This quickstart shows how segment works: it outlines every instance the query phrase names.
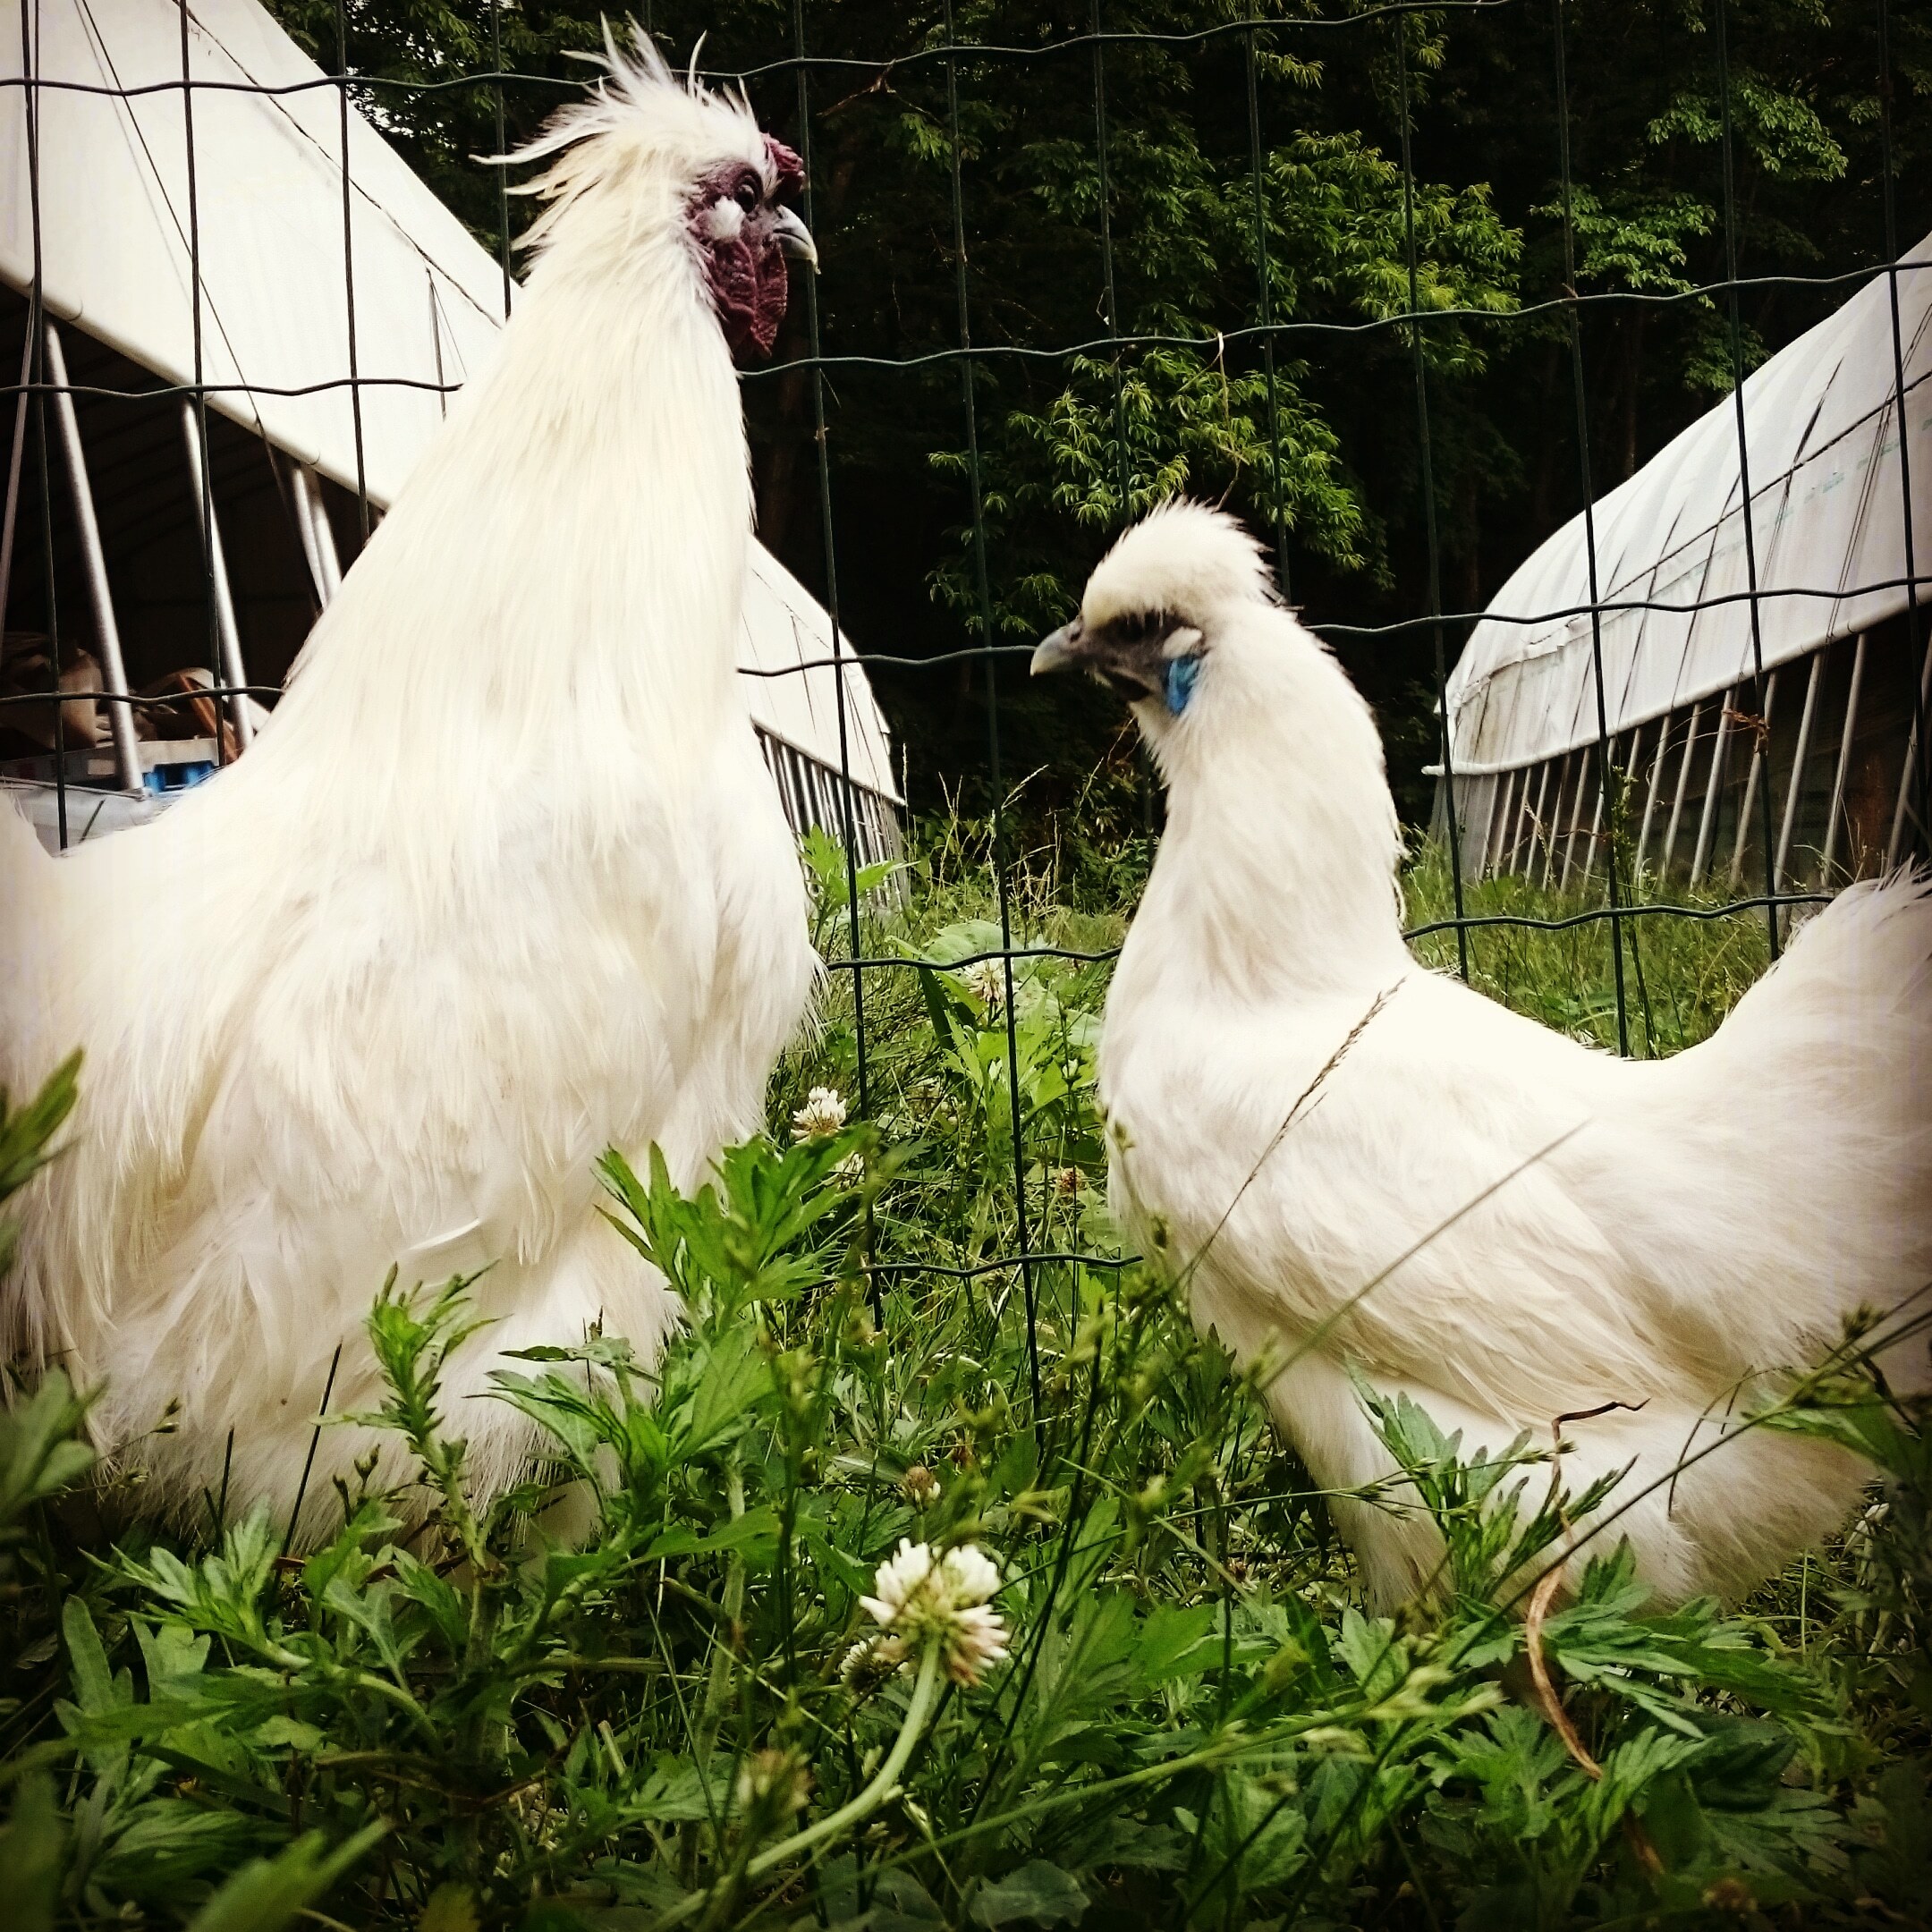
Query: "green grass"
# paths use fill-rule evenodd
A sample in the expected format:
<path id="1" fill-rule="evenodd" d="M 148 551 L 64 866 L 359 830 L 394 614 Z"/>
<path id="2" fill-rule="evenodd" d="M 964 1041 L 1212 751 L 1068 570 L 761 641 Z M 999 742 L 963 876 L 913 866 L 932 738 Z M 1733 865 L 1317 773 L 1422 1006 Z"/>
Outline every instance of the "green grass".
<path id="1" fill-rule="evenodd" d="M 1663 1057 L 1707 1037 L 1769 962 L 1768 929 L 1763 911 L 1699 919 L 1641 913 L 1621 919 L 1625 1017 L 1630 1051 L 1642 1057 Z M 1470 981 L 1487 995 L 1552 1027 L 1614 1051 L 1618 1046 L 1615 964 L 1610 921 L 1597 919 L 1554 930 L 1504 925 L 1470 928 L 1469 939 Z M 1561 892 L 1512 876 L 1467 884 L 1464 913 L 1473 919 L 1510 916 L 1555 921 L 1606 910 L 1603 878 Z M 1432 845 L 1411 866 L 1404 882 L 1410 928 L 1453 919 L 1453 894 L 1445 853 Z M 1624 905 L 1666 904 L 1708 913 L 1727 901 L 1720 894 L 1665 887 L 1648 876 L 1623 886 Z M 1417 940 L 1417 956 L 1441 970 L 1457 969 L 1455 935 L 1444 930 Z"/>
<path id="2" fill-rule="evenodd" d="M 819 1029 L 774 1080 L 771 1138 L 734 1151 L 697 1199 L 607 1163 L 613 1218 L 686 1297 L 691 1325 L 649 1375 L 614 1337 L 563 1337 L 501 1382 L 549 1445 L 522 1490 L 483 1508 L 436 1398 L 437 1366 L 464 1325 L 462 1285 L 382 1296 L 369 1326 L 419 1479 L 406 1493 L 341 1496 L 338 1535 L 302 1563 L 278 1563 L 279 1526 L 258 1519 L 182 1542 L 137 1525 L 109 1549 L 80 1476 L 79 1400 L 54 1376 L 0 1427 L 1 1894 L 19 1927 L 561 1927 L 1199 1928 L 1922 1923 L 1932 1900 L 1925 1780 L 1932 1699 L 1925 1437 L 1846 1358 L 1786 1398 L 1774 1424 L 1857 1437 L 1891 1484 L 1849 1536 L 1742 1608 L 1650 1613 L 1614 1551 L 1540 1639 L 1597 1779 L 1516 1692 L 1524 1661 L 1517 1576 L 1560 1529 L 1542 1450 L 1445 1443 L 1419 1411 L 1377 1406 L 1377 1426 L 1446 1538 L 1443 1593 L 1391 1620 L 1366 1616 L 1321 1496 L 1162 1273 L 1118 1260 L 1092 1084 L 1106 960 L 1027 958 L 1006 975 L 959 963 L 998 943 L 985 830 L 955 823 L 921 836 L 909 876 L 863 880 L 859 951 L 901 964 L 828 980 Z M 886 1651 L 861 1599 L 901 1540 L 979 1546 L 998 1563 L 1010 1656 L 970 1682 L 947 1677 L 929 1623 Z M 1004 907 L 1016 942 L 1086 954 L 1117 945 L 1148 853 L 1136 841 L 1019 854 Z M 1705 1035 L 1764 963 L 1761 926 L 1646 922 L 1639 1046 L 1663 1053 Z M 1614 1042 L 1607 936 L 1594 928 L 1475 938 L 1478 982 L 1547 1022 Z M 843 857 L 817 845 L 821 940 L 835 956 L 850 936 Z M 843 1130 L 794 1143 L 790 1116 L 825 1085 L 855 1106 Z M 568 1488 L 596 1501 L 586 1535 L 552 1546 L 553 1504 Z M 1447 886 L 1428 857 L 1408 881 L 1411 920 L 1437 916 Z M 1566 911 L 1504 883 L 1471 894 L 1471 910 Z M 57 1104 L 3 1144 L 15 1178 Z M 1022 1198 L 1033 1251 L 1089 1258 L 1014 1266 Z M 869 1123 L 856 1117 L 861 1024 Z"/>

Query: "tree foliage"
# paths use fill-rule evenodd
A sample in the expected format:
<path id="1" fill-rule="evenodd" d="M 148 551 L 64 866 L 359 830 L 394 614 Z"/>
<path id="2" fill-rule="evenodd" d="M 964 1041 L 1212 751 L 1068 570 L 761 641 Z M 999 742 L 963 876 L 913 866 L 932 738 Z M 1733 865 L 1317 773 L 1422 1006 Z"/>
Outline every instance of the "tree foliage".
<path id="1" fill-rule="evenodd" d="M 678 62 L 699 42 L 710 72 L 743 75 L 762 117 L 800 144 L 799 40 L 807 55 L 813 216 L 825 265 L 817 291 L 840 609 L 862 649 L 926 657 L 984 640 L 1018 643 L 1065 614 L 1087 568 L 1126 517 L 1177 488 L 1227 500 L 1278 544 L 1292 596 L 1318 622 L 1372 628 L 1423 614 L 1428 582 L 1411 349 L 1405 327 L 1412 225 L 1445 606 L 1473 611 L 1582 497 L 1562 292 L 1565 285 L 1553 8 L 1540 1 L 1402 14 L 1296 0 L 953 1 L 783 5 L 776 0 L 659 0 L 641 16 Z M 1882 115 L 1877 0 L 1725 0 L 1739 314 L 1711 292 L 1727 262 L 1716 0 L 1633 0 L 1565 10 L 1575 287 L 1585 296 L 1586 417 L 1595 489 L 1625 476 L 1750 365 L 1844 299 L 1843 275 L 1886 258 L 1883 154 L 1889 140 L 1896 246 L 1909 247 L 1931 219 L 1932 18 L 1891 6 L 1889 116 Z M 584 70 L 568 56 L 598 44 L 597 0 L 352 0 L 345 7 L 349 70 L 414 86 L 365 88 L 362 97 L 402 148 L 494 249 L 503 212 L 496 173 L 472 159 L 498 149 L 499 89 L 458 82 L 503 57 L 502 142 L 526 138 Z M 807 313 L 797 301 L 772 369 L 748 380 L 763 535 L 811 585 L 826 584 Z M 957 658 L 943 671 L 879 674 L 918 787 L 984 779 L 990 673 Z M 1433 727 L 1426 627 L 1341 644 L 1385 723 L 1400 799 L 1419 812 Z M 1021 689 L 1009 671 L 999 683 L 1007 772 L 1051 767 L 1058 788 L 1106 750 L 1077 698 Z M 343 63 L 335 0 L 272 0 L 277 13 L 330 69 Z M 984 553 L 983 599 L 960 348 L 962 237 Z M 1404 194 L 1400 108 L 1409 93 L 1414 189 Z"/>

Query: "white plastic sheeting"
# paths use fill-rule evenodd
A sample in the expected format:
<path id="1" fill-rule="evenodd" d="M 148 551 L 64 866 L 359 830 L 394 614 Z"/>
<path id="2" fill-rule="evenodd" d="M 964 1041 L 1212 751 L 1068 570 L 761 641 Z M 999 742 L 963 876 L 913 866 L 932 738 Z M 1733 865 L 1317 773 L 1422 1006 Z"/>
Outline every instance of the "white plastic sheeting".
<path id="1" fill-rule="evenodd" d="M 351 490 L 361 481 L 378 507 L 393 501 L 447 406 L 440 387 L 475 376 L 493 352 L 505 303 L 501 267 L 352 106 L 347 118 L 350 245 L 345 253 L 340 91 L 253 0 L 188 0 L 186 61 L 193 89 L 193 219 L 178 0 L 38 0 L 35 60 L 23 59 L 20 10 L 0 9 L 0 74 L 59 83 L 38 89 L 38 250 L 47 308 L 172 384 L 197 380 L 191 227 L 199 241 L 202 382 L 247 386 L 211 395 L 209 404 Z M 833 656 L 830 619 L 787 572 L 755 546 L 739 659 L 745 669 L 767 673 Z M 841 768 L 837 674 L 829 667 L 744 680 L 749 707 L 760 727 L 833 771 Z M 34 279 L 36 246 L 25 87 L 0 86 L 0 278 L 23 291 Z M 887 731 L 849 641 L 843 644 L 847 764 L 855 784 L 899 803 Z M 360 448 L 351 389 L 349 268 L 354 284 L 354 369 L 362 381 Z"/>
<path id="2" fill-rule="evenodd" d="M 1769 360 L 1746 380 L 1743 393 L 1761 664 L 1767 670 L 1905 609 L 1907 567 L 1891 286 L 1896 283 L 1919 601 L 1932 597 L 1932 236 L 1890 274 L 1881 270 L 1836 312 Z M 1611 734 L 1730 688 L 1753 673 L 1751 576 L 1744 531 L 1736 400 L 1728 396 L 1594 507 L 1598 596 L 1602 603 L 1675 606 L 1606 610 L 1600 622 L 1605 716 Z M 1598 739 L 1585 519 L 1580 514 L 1549 538 L 1509 580 L 1476 627 L 1447 685 L 1453 763 L 1458 778 L 1521 767 Z"/>

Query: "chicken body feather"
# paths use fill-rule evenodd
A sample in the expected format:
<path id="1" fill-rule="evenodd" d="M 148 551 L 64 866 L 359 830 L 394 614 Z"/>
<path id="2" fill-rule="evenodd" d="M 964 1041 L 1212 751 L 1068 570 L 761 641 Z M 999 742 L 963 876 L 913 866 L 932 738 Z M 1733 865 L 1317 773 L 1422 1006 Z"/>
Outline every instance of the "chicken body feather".
<path id="1" fill-rule="evenodd" d="M 1082 613 L 1087 653 L 1131 681 L 1132 653 L 1097 642 L 1125 614 L 1142 653 L 1148 612 L 1199 663 L 1182 711 L 1169 708 L 1154 670 L 1135 708 L 1169 785 L 1168 826 L 1110 991 L 1101 1050 L 1101 1092 L 1116 1142 L 1111 1187 L 1123 1224 L 1188 1283 L 1194 1314 L 1247 1360 L 1267 1350 L 1291 1364 L 1270 1386 L 1271 1406 L 1324 1487 L 1386 1482 L 1394 1466 L 1360 1405 L 1349 1371 L 1419 1402 L 1469 1450 L 1502 1450 L 1521 1432 L 1546 1446 L 1562 1415 L 1566 1487 L 1633 1464 L 1606 1508 L 1660 1597 L 1741 1592 L 1844 1518 L 1864 1472 L 1837 1448 L 1740 1423 L 1769 1377 L 1809 1365 L 1840 1340 L 1847 1316 L 1907 1304 L 1932 1275 L 1932 904 L 1922 880 L 1855 886 L 1809 923 L 1711 1039 L 1665 1062 L 1625 1062 L 1546 1029 L 1413 962 L 1400 932 L 1400 837 L 1372 716 L 1326 649 L 1266 596 L 1250 543 L 1228 520 L 1187 506 L 1131 532 L 1094 575 Z M 1442 1552 L 1427 1517 L 1347 1499 L 1336 1511 L 1377 1599 L 1393 1603 L 1430 1584 Z M 1895 1386 L 1927 1385 L 1923 1335 L 1885 1358 Z"/>
<path id="2" fill-rule="evenodd" d="M 683 1182 L 759 1121 L 768 1070 L 804 1011 L 814 973 L 800 867 L 733 672 L 751 510 L 737 380 L 690 229 L 692 186 L 725 166 L 770 174 L 766 143 L 747 113 L 614 55 L 607 88 L 565 128 L 542 253 L 489 373 L 469 387 L 313 633 L 285 696 L 249 754 L 152 824 L 49 861 L 11 813 L 0 845 L 14 917 L 4 942 L 5 1079 L 26 1087 L 77 1044 L 88 1053 L 75 1142 L 28 1197 L 19 1275 L 5 1287 L 6 1340 L 106 1385 L 95 1425 L 182 1505 L 221 1480 L 232 1431 L 231 1504 L 292 1505 L 333 1361 L 335 1411 L 371 1408 L 380 1391 L 360 1323 L 392 1263 L 406 1284 L 487 1268 L 474 1292 L 489 1326 L 449 1365 L 444 1401 L 486 1488 L 513 1481 L 530 1446 L 526 1425 L 503 1403 L 470 1402 L 504 1349 L 578 1338 L 594 1322 L 653 1352 L 677 1311 L 667 1292 L 600 1221 L 593 1161 L 610 1144 L 640 1157 L 655 1142 Z M 323 1432 L 311 1496 L 374 1443 L 353 1426 Z M 174 1433 L 143 1443 L 170 1400 L 181 1404 Z"/>

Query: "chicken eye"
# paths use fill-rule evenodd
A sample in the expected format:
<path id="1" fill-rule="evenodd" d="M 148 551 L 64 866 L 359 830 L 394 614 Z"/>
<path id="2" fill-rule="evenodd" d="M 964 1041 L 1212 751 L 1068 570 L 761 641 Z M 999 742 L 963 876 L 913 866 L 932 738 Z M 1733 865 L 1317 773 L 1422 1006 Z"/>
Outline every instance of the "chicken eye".
<path id="1" fill-rule="evenodd" d="M 1201 663 L 1200 655 L 1194 654 L 1170 660 L 1167 665 L 1165 682 L 1165 699 L 1170 713 L 1177 717 L 1184 711 L 1193 694 Z"/>
<path id="2" fill-rule="evenodd" d="M 744 212 L 749 214 L 756 208 L 761 198 L 759 185 L 753 178 L 747 176 L 738 185 L 733 193 L 733 199 Z"/>

